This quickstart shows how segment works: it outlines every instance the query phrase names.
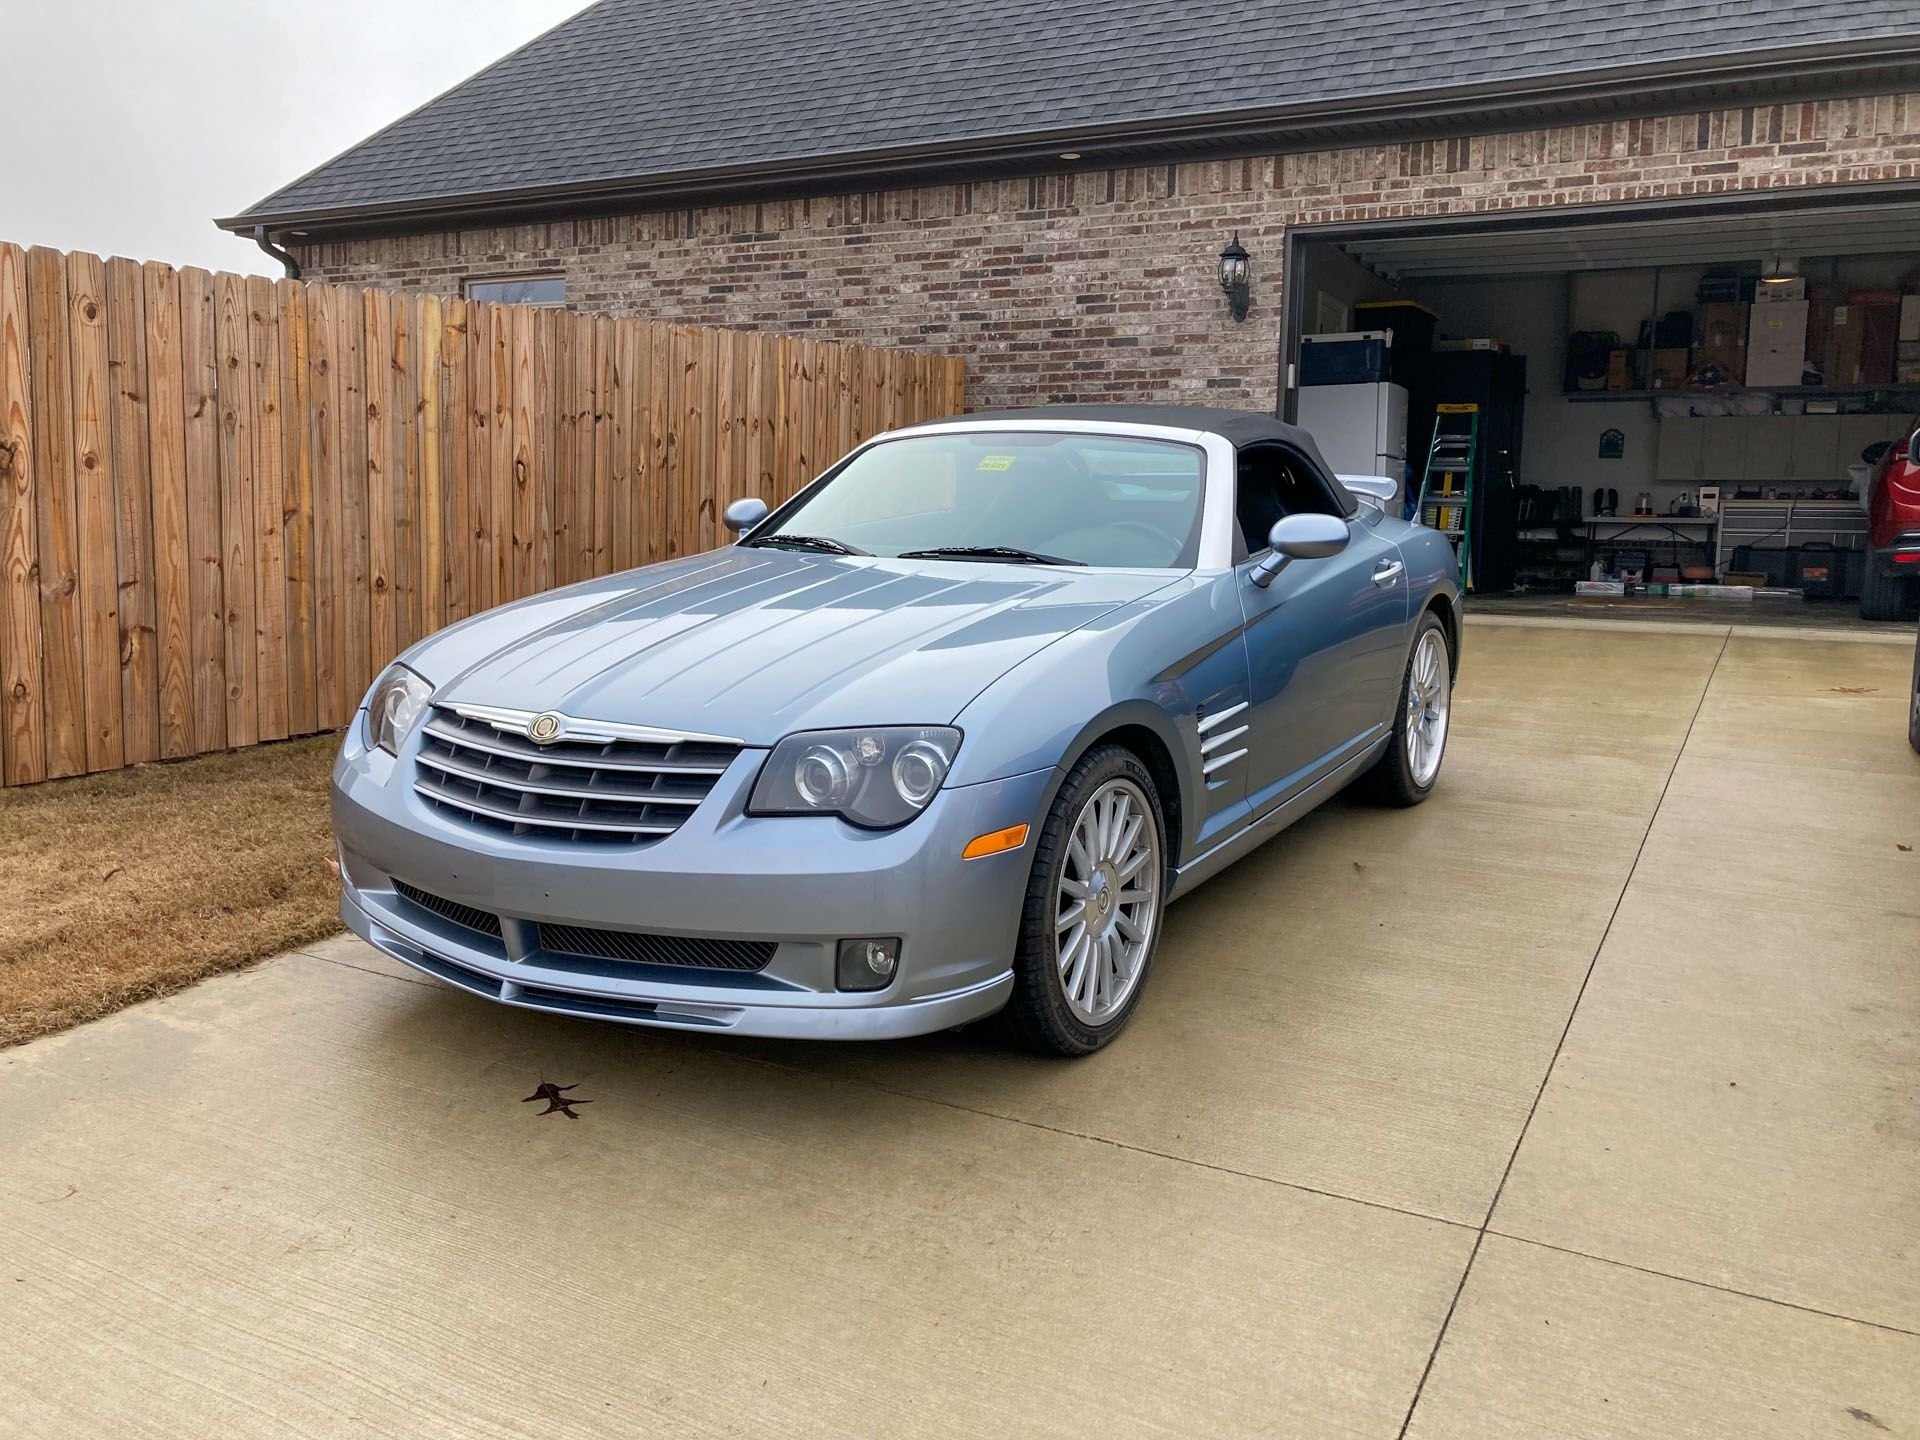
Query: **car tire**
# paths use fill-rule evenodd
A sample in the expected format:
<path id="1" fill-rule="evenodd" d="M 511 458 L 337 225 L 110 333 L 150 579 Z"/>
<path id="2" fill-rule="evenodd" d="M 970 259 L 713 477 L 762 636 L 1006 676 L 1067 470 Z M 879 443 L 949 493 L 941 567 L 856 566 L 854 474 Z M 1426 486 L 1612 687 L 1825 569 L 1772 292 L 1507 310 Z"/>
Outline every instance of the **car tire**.
<path id="1" fill-rule="evenodd" d="M 1014 967 L 1015 985 L 1003 1018 L 1014 1040 L 1029 1051 L 1060 1057 L 1084 1056 L 1105 1047 L 1124 1028 L 1140 999 L 1157 944 L 1170 881 L 1164 812 L 1151 774 L 1132 751 L 1110 743 L 1090 750 L 1070 769 L 1041 828 L 1023 908 Z M 1101 842 L 1106 815 L 1114 815 L 1111 841 Z M 1126 897 L 1145 890 L 1146 902 Z M 1136 883 L 1151 874 L 1150 887 Z"/>
<path id="2" fill-rule="evenodd" d="M 1430 609 L 1417 624 L 1396 702 L 1395 719 L 1389 746 L 1355 787 L 1363 797 L 1380 804 L 1405 808 L 1424 802 L 1438 781 L 1450 727 L 1452 659 L 1444 625 Z M 1422 728 L 1423 746 L 1409 744 L 1409 733 L 1417 719 Z M 1420 704 L 1414 703 L 1418 689 Z"/>
<path id="3" fill-rule="evenodd" d="M 1872 621 L 1896 621 L 1906 618 L 1919 589 L 1906 577 L 1885 575 L 1877 571 L 1870 558 L 1862 581 L 1859 611 L 1861 618 Z"/>

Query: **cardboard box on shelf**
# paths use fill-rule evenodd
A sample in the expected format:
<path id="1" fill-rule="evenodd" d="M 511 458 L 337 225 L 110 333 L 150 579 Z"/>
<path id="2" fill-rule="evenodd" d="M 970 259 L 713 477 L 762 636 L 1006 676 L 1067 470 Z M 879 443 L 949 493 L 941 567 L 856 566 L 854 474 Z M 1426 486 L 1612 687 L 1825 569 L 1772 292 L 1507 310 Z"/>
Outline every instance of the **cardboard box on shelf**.
<path id="1" fill-rule="evenodd" d="M 1721 370 L 1732 384 L 1744 384 L 1749 322 L 1749 306 L 1741 303 L 1718 303 L 1702 306 L 1701 338 L 1699 359 L 1702 366 L 1712 365 Z"/>
<path id="2" fill-rule="evenodd" d="M 1859 383 L 1873 385 L 1890 383 L 1894 376 L 1899 323 L 1900 297 L 1896 292 L 1872 292 L 1854 297 L 1863 313 Z"/>
<path id="3" fill-rule="evenodd" d="M 1772 301 L 1763 308 L 1757 304 L 1751 313 L 1745 384 L 1759 387 L 1800 385 L 1805 366 L 1808 317 L 1808 301 Z"/>
<path id="4" fill-rule="evenodd" d="M 1902 343 L 1920 343 L 1920 294 L 1909 294 L 1901 296 L 1897 340 Z"/>
<path id="5" fill-rule="evenodd" d="M 1897 348 L 1895 381 L 1902 384 L 1920 384 L 1920 340 L 1899 342 Z"/>
<path id="6" fill-rule="evenodd" d="M 1495 338 L 1473 338 L 1460 340 L 1446 339 L 1435 341 L 1433 346 L 1434 352 L 1447 353 L 1455 353 L 1477 351 L 1505 352 L 1508 348 L 1506 342 Z"/>
<path id="7" fill-rule="evenodd" d="M 1690 373 L 1689 352 L 1686 348 L 1666 348 L 1641 353 L 1646 375 L 1645 389 L 1672 389 L 1684 386 Z"/>
<path id="8" fill-rule="evenodd" d="M 1628 390 L 1632 388 L 1633 365 L 1633 352 L 1626 349 L 1615 349 L 1610 352 L 1606 385 L 1607 390 Z"/>
<path id="9" fill-rule="evenodd" d="M 1849 303 L 1833 307 L 1824 365 L 1825 380 L 1830 385 L 1854 385 L 1860 383 L 1859 377 L 1866 312 L 1860 307 Z"/>

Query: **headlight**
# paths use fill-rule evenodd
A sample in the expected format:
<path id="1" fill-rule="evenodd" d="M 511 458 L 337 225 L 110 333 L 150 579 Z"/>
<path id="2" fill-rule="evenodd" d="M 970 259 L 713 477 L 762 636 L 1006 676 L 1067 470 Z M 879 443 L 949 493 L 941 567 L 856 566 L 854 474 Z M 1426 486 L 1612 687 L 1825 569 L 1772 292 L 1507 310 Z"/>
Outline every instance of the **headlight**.
<path id="1" fill-rule="evenodd" d="M 432 688 L 424 679 L 403 666 L 395 664 L 383 674 L 369 695 L 367 723 L 369 743 L 397 756 L 401 746 L 431 701 Z"/>
<path id="2" fill-rule="evenodd" d="M 876 727 L 872 728 L 806 732 L 787 737 L 777 745 L 757 780 L 748 809 L 757 815 L 837 814 L 858 826 L 889 829 L 913 818 L 931 802 L 948 773 L 962 736 L 950 727 Z"/>

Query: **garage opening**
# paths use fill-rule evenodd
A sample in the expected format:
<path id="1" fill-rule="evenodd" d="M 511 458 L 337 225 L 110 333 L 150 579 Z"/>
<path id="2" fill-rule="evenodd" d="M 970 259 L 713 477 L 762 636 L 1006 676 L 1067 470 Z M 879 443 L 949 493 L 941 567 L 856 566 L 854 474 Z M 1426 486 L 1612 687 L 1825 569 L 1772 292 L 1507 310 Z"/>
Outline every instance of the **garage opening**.
<path id="1" fill-rule="evenodd" d="M 1920 195 L 1652 205 L 1573 219 L 1564 214 L 1301 230 L 1290 241 L 1286 409 L 1342 473 L 1384 473 L 1402 482 L 1404 513 L 1459 534 L 1470 592 L 1516 608 L 1564 606 L 1577 599 L 1619 610 L 1686 611 L 1732 602 L 1785 623 L 1910 615 L 1920 598 L 1920 579 L 1886 574 L 1898 535 L 1920 526 L 1870 515 L 1871 488 L 1904 462 L 1920 414 Z"/>

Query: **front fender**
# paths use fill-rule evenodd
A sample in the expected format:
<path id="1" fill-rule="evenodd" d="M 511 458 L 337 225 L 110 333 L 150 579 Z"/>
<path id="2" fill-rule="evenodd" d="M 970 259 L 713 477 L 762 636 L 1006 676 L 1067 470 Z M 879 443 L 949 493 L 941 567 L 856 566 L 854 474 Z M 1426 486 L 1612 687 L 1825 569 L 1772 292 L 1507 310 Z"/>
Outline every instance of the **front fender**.
<path id="1" fill-rule="evenodd" d="M 1045 798 L 1048 807 L 1071 766 L 1102 736 L 1134 726 L 1157 738 L 1171 764 L 1178 792 L 1169 798 L 1180 819 L 1170 845 L 1178 857 L 1192 853 L 1198 829 L 1209 817 L 1202 795 L 1219 810 L 1236 798 L 1220 788 L 1208 795 L 1202 781 L 1198 712 L 1203 703 L 1245 698 L 1246 666 L 1241 617 L 1232 577 L 1197 576 L 1103 616 L 1008 672 L 974 699 L 955 721 L 965 735 L 949 784 L 973 784 L 1049 767 L 1054 771 Z"/>

